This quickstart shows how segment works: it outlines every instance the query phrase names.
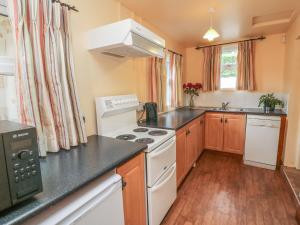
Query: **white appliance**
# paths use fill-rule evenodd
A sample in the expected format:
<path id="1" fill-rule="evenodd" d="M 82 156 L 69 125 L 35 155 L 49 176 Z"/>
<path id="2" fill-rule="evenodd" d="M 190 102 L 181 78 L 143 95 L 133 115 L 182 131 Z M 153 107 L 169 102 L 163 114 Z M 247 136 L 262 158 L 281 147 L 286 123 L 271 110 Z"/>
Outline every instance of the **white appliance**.
<path id="1" fill-rule="evenodd" d="M 103 225 L 111 224 L 116 225 L 124 225 L 124 213 L 123 209 L 122 186 L 121 177 L 112 171 L 98 179 L 85 186 L 78 191 L 64 199 L 55 205 L 44 211 L 40 214 L 26 221 L 25 225 L 37 224 L 40 225 Z"/>
<path id="2" fill-rule="evenodd" d="M 96 104 L 98 128 L 98 134 L 123 140 L 147 144 L 148 148 L 145 150 L 146 154 L 146 167 L 147 185 L 146 189 L 148 202 L 148 223 L 151 225 L 159 225 L 172 205 L 175 200 L 177 195 L 176 178 L 176 140 L 175 131 L 171 130 L 141 127 L 137 126 L 136 110 L 139 104 L 137 97 L 134 95 L 126 95 L 124 96 L 113 96 L 96 98 Z"/>
<path id="3" fill-rule="evenodd" d="M 281 122 L 280 117 L 272 116 L 266 116 L 250 115 L 247 116 L 246 139 L 244 159 L 244 164 L 275 170 L 276 168 L 277 156 L 278 150 L 278 146 Z"/>
<path id="4" fill-rule="evenodd" d="M 106 54 L 118 57 L 141 57 L 154 56 L 158 57 L 163 58 L 163 54 L 165 45 L 165 40 L 143 26 L 139 24 L 135 21 L 131 19 L 128 19 L 106 25 L 90 30 L 87 34 L 87 46 L 89 50 L 94 50 Z"/>

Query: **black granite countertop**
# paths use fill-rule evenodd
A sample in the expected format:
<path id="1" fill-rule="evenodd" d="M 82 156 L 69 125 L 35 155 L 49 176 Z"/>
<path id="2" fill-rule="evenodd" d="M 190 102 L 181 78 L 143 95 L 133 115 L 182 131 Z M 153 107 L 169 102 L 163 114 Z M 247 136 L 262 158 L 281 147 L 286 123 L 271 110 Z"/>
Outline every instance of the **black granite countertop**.
<path id="1" fill-rule="evenodd" d="M 43 185 L 43 192 L 28 200 L 0 214 L 0 225 L 19 224 L 26 219 L 40 212 L 78 189 L 98 177 L 114 169 L 119 165 L 125 162 L 147 148 L 147 146 L 143 144 L 139 144 L 131 142 L 118 140 L 111 138 L 93 135 L 93 136 L 88 137 L 88 143 L 80 146 L 69 151 L 63 150 L 58 153 L 50 153 L 46 159 L 41 159 L 41 165 Z"/>
<path id="2" fill-rule="evenodd" d="M 141 126 L 157 128 L 177 130 L 184 126 L 193 120 L 206 113 L 207 112 L 233 113 L 248 114 L 254 115 L 275 116 L 286 116 L 286 113 L 282 110 L 277 109 L 273 112 L 265 113 L 263 109 L 257 108 L 230 108 L 227 110 L 221 110 L 220 108 L 208 107 L 196 107 L 192 108 L 186 107 L 182 107 L 184 108 L 179 108 L 173 111 L 168 112 L 158 115 L 158 122 L 147 122 L 145 121 L 138 124 Z"/>

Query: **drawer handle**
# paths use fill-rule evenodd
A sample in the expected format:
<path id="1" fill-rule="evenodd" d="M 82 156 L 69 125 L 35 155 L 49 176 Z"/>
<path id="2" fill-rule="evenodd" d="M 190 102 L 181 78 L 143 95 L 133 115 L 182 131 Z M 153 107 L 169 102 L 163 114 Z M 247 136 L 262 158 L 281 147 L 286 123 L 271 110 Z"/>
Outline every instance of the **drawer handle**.
<path id="1" fill-rule="evenodd" d="M 154 192 L 158 190 L 164 186 L 172 177 L 176 171 L 176 165 L 173 165 L 173 168 L 171 170 L 173 171 L 171 171 L 169 176 L 165 178 L 166 179 L 152 189 L 151 191 Z"/>
<path id="2" fill-rule="evenodd" d="M 127 185 L 127 183 L 124 179 L 123 177 L 122 180 L 122 189 L 124 189 Z"/>

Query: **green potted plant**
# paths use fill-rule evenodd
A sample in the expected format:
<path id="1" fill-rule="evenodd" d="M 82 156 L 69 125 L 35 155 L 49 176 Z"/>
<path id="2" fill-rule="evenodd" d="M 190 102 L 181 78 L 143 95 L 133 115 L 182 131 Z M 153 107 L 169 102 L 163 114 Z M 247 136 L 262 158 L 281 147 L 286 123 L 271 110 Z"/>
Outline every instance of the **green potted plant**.
<path id="1" fill-rule="evenodd" d="M 270 93 L 272 94 L 268 94 L 262 95 L 259 99 L 259 107 L 263 105 L 264 109 L 264 110 L 266 113 L 274 111 L 276 106 L 279 106 L 284 107 L 284 103 L 283 101 L 279 99 L 274 96 L 274 93 Z"/>

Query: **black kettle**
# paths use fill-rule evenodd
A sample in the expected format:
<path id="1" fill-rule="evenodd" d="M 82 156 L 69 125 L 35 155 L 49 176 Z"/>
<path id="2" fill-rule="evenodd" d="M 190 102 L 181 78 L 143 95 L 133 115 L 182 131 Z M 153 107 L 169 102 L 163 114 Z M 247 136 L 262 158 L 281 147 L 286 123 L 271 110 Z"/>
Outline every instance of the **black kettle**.
<path id="1" fill-rule="evenodd" d="M 146 105 L 144 106 L 146 113 L 146 121 L 149 122 L 156 122 L 158 118 L 157 105 L 158 104 L 153 102 L 149 102 L 144 104 Z"/>

